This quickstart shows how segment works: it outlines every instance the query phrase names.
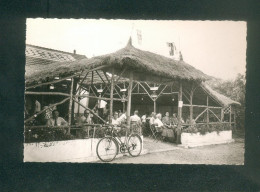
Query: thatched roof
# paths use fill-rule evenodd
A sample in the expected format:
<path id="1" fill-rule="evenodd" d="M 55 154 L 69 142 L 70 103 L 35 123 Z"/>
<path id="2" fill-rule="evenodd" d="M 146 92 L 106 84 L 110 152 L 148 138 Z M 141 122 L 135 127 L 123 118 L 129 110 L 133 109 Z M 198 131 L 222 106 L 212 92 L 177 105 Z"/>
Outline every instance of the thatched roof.
<path id="1" fill-rule="evenodd" d="M 146 51 L 140 50 L 132 46 L 131 37 L 126 47 L 115 52 L 114 53 L 96 57 L 89 59 L 83 59 L 71 62 L 56 63 L 51 65 L 46 65 L 40 69 L 36 68 L 33 69 L 29 67 L 26 67 L 26 84 L 31 84 L 31 83 L 43 80 L 47 77 L 51 78 L 55 76 L 62 75 L 66 75 L 74 73 L 79 71 L 83 69 L 90 69 L 101 66 L 105 66 L 107 67 L 106 71 L 109 71 L 111 67 L 115 68 L 116 72 L 126 67 L 129 71 L 130 70 L 134 71 L 134 79 L 141 81 L 168 81 L 180 79 L 187 80 L 205 81 L 209 77 L 199 70 L 188 64 L 183 61 L 178 61 L 156 54 Z M 125 73 L 122 77 L 128 77 L 129 73 Z"/>
<path id="2" fill-rule="evenodd" d="M 219 93 L 211 88 L 207 83 L 203 82 L 202 84 L 201 82 L 201 87 L 212 97 L 223 106 L 226 107 L 230 105 L 241 105 L 240 103 L 231 99 L 224 95 Z"/>

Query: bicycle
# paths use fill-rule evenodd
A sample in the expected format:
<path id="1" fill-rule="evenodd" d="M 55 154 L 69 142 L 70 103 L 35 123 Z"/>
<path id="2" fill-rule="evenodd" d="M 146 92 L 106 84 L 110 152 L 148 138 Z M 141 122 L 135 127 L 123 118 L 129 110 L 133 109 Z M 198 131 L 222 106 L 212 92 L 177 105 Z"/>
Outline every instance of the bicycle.
<path id="1" fill-rule="evenodd" d="M 118 135 L 117 131 L 115 131 L 115 127 L 113 125 L 109 125 L 106 130 L 106 133 L 104 137 L 100 139 L 97 145 L 96 150 L 97 155 L 99 159 L 103 162 L 110 162 L 114 160 L 120 150 L 121 153 L 126 153 L 127 150 L 132 157 L 136 157 L 139 156 L 142 150 L 142 141 L 141 136 L 135 133 L 131 134 L 128 137 L 128 132 L 126 129 L 126 133 L 124 143 Z"/>

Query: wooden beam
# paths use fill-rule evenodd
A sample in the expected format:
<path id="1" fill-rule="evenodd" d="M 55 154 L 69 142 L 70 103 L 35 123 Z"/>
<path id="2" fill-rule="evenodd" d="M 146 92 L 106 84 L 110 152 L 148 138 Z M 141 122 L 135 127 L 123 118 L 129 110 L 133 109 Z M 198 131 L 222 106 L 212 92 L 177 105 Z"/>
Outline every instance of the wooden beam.
<path id="1" fill-rule="evenodd" d="M 114 85 L 114 89 L 119 97 L 122 99 L 121 95 L 120 94 Z"/>
<path id="2" fill-rule="evenodd" d="M 25 91 L 25 95 L 56 95 L 65 96 L 69 97 L 71 95 L 69 94 L 57 92 L 37 92 Z"/>
<path id="3" fill-rule="evenodd" d="M 88 74 L 89 74 L 89 72 L 87 73 L 86 74 L 79 84 L 78 88 L 76 90 L 76 94 L 80 88 L 82 84 L 85 80 L 86 79 Z"/>
<path id="4" fill-rule="evenodd" d="M 114 84 L 114 67 L 112 70 L 111 84 L 110 95 L 110 100 L 111 98 L 110 103 L 110 114 L 109 123 L 111 124 L 112 123 L 113 111 L 113 98 Z"/>
<path id="5" fill-rule="evenodd" d="M 161 95 L 162 93 L 163 95 L 163 91 L 166 89 L 167 85 L 165 85 L 165 86 L 162 90 L 158 95 L 156 99 L 154 100 L 157 100 Z"/>
<path id="6" fill-rule="evenodd" d="M 94 77 L 94 72 L 92 71 L 91 81 L 91 85 L 93 85 Z"/>
<path id="7" fill-rule="evenodd" d="M 31 120 L 35 118 L 37 116 L 41 114 L 47 110 L 48 109 L 53 107 L 64 103 L 70 99 L 71 98 L 66 98 L 64 99 L 60 102 L 53 104 L 49 106 L 48 107 L 48 108 L 42 110 L 32 116 L 24 121 L 24 123 L 26 123 Z"/>
<path id="8" fill-rule="evenodd" d="M 84 97 L 97 99 L 106 100 L 110 101 L 112 99 L 110 98 L 96 96 L 92 96 L 85 94 L 87 95 L 83 94 L 85 95 L 74 95 L 74 97 Z M 117 98 L 113 98 L 113 100 L 119 101 L 123 101 L 124 99 Z"/>
<path id="9" fill-rule="evenodd" d="M 222 107 L 209 106 L 205 105 L 192 105 L 193 107 L 197 107 L 206 108 L 208 107 L 209 108 L 221 109 Z M 183 104 L 183 106 L 188 107 L 190 107 L 191 105 L 189 104 Z"/>
<path id="10" fill-rule="evenodd" d="M 92 90 L 92 91 L 96 97 L 98 97 L 92 87 L 93 86 L 90 86 L 90 90 Z M 89 93 L 90 93 L 90 92 L 89 91 Z"/>
<path id="11" fill-rule="evenodd" d="M 183 92 L 183 96 L 188 100 L 189 103 L 190 101 L 190 100 L 186 94 L 186 93 Z"/>
<path id="12" fill-rule="evenodd" d="M 68 125 L 70 126 L 71 125 L 72 117 L 72 105 L 73 97 L 72 99 L 73 95 L 73 89 L 74 79 L 73 77 L 71 81 L 70 96 L 69 104 L 68 117 Z M 70 134 L 70 127 L 68 130 L 68 134 Z"/>
<path id="13" fill-rule="evenodd" d="M 138 84 L 139 83 L 135 83 L 135 84 L 132 89 L 132 93 L 133 91 Z"/>
<path id="14" fill-rule="evenodd" d="M 210 112 L 217 118 L 220 123 L 221 121 L 219 118 L 212 110 L 208 109 L 209 111 Z"/>
<path id="15" fill-rule="evenodd" d="M 86 109 L 92 113 L 94 115 L 99 118 L 102 122 L 106 124 L 106 121 L 104 120 L 99 116 L 94 113 L 94 111 L 87 107 L 83 105 L 75 99 L 73 98 L 74 101 L 85 109 Z"/>
<path id="16" fill-rule="evenodd" d="M 108 82 L 109 84 L 110 82 L 110 81 L 107 76 L 107 75 L 103 70 L 103 73 L 106 78 Z"/>
<path id="17" fill-rule="evenodd" d="M 71 75 L 67 77 L 66 77 L 56 80 L 48 82 L 42 83 L 32 86 L 25 87 L 25 90 L 38 87 L 41 86 L 52 84 L 58 83 L 59 82 L 67 80 L 66 79 L 74 77 L 78 75 L 79 74 L 73 74 L 75 75 Z"/>
<path id="18" fill-rule="evenodd" d="M 149 93 L 141 83 L 139 83 L 140 85 L 151 99 L 153 101 L 154 101 L 150 94 Z"/>
<path id="19" fill-rule="evenodd" d="M 122 74 L 126 71 L 126 67 L 125 67 L 120 74 L 114 83 L 115 84 L 117 84 L 119 80 L 122 76 Z"/>
<path id="20" fill-rule="evenodd" d="M 69 78 L 72 78 L 81 74 L 82 74 L 83 71 L 87 70 L 87 72 L 91 72 L 99 69 L 102 69 L 108 66 L 100 66 L 89 70 L 88 69 L 84 69 L 80 72 L 76 72 L 75 74 L 62 78 L 58 80 L 48 82 L 42 83 L 36 85 L 25 87 L 25 90 L 32 88 L 34 88 L 45 85 L 54 84 L 65 80 Z"/>
<path id="21" fill-rule="evenodd" d="M 195 123 L 199 117 L 207 111 L 207 108 L 205 109 L 195 118 Z"/>
<path id="22" fill-rule="evenodd" d="M 102 95 L 101 93 L 102 97 L 104 97 L 104 96 L 107 92 L 108 91 L 110 86 L 106 85 L 104 89 Z"/>
<path id="23" fill-rule="evenodd" d="M 129 77 L 129 82 L 128 91 L 128 95 L 127 110 L 127 115 L 126 113 L 127 117 L 127 127 L 130 128 L 130 121 L 131 105 L 131 96 L 132 92 L 133 80 L 133 73 L 131 70 Z"/>
<path id="24" fill-rule="evenodd" d="M 101 76 L 97 70 L 96 71 L 97 75 L 98 75 L 104 84 L 106 84 L 106 83 Z"/>

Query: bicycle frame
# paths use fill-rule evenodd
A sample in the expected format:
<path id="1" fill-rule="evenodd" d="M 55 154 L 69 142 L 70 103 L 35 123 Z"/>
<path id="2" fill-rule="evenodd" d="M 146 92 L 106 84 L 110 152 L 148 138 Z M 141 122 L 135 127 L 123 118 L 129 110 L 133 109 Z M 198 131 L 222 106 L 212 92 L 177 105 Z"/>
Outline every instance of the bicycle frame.
<path id="1" fill-rule="evenodd" d="M 122 141 L 116 132 L 114 132 L 114 127 L 112 127 L 111 135 L 110 136 L 115 139 L 118 145 L 120 146 L 124 145 L 128 147 L 129 147 L 128 143 L 128 139 L 131 134 L 129 135 L 128 136 L 128 132 L 126 129 L 125 140 L 123 143 Z"/>

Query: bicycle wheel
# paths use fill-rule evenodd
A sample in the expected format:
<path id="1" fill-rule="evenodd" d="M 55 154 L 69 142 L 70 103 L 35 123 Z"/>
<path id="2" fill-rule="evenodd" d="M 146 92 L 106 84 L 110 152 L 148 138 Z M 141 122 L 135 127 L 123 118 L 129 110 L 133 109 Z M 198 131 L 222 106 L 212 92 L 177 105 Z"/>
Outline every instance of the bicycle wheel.
<path id="1" fill-rule="evenodd" d="M 96 148 L 96 152 L 99 159 L 104 162 L 109 162 L 113 160 L 116 156 L 118 152 L 118 147 L 117 142 L 113 139 L 115 138 L 109 137 L 103 137 L 98 143 Z"/>
<path id="2" fill-rule="evenodd" d="M 142 150 L 142 142 L 141 137 L 137 134 L 133 134 L 131 135 L 130 136 L 128 142 L 128 151 L 131 156 L 135 157 L 139 155 L 140 155 L 140 154 Z"/>

